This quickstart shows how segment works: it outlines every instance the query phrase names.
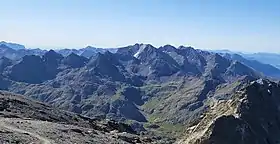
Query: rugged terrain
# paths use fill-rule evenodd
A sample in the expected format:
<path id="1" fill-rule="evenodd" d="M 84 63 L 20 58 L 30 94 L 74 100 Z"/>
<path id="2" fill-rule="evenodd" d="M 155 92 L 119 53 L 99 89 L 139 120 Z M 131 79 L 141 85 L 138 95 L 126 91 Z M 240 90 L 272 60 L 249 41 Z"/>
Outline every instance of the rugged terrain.
<path id="1" fill-rule="evenodd" d="M 280 131 L 280 116 L 279 111 L 280 101 L 279 97 L 280 91 L 280 87 L 279 83 L 272 82 L 267 80 L 260 79 L 247 84 L 242 88 L 232 95 L 231 99 L 220 101 L 214 101 L 209 109 L 201 116 L 201 120 L 194 125 L 189 127 L 183 140 L 182 140 L 177 143 L 185 143 L 208 144 L 212 143 L 217 144 L 225 144 L 223 143 L 232 144 L 254 144 L 258 143 L 267 144 L 276 144 L 280 141 L 279 137 Z"/>
<path id="2" fill-rule="evenodd" d="M 241 56 L 242 55 L 235 54 L 231 54 L 225 53 L 227 54 L 220 54 L 223 56 L 233 60 L 236 60 L 254 69 L 259 72 L 263 73 L 263 74 L 272 78 L 280 78 L 280 70 L 277 68 L 269 64 L 264 64 L 256 60 L 247 59 Z"/>
<path id="3" fill-rule="evenodd" d="M 259 73 L 237 61 L 232 61 L 221 56 L 220 55 L 194 49 L 189 47 L 182 47 L 176 48 L 169 45 L 160 48 L 156 48 L 151 45 L 138 44 L 130 46 L 121 48 L 115 53 L 108 52 L 100 53 L 89 59 L 72 53 L 65 57 L 54 51 L 48 51 L 43 56 L 31 55 L 24 56 L 21 60 L 13 62 L 6 58 L 3 58 L 3 71 L 1 79 L 0 88 L 6 90 L 24 95 L 52 105 L 67 110 L 90 117 L 102 115 L 106 117 L 125 122 L 131 122 L 143 129 L 143 126 L 156 125 L 167 131 L 173 131 L 173 129 L 191 121 L 207 108 L 207 98 L 214 97 L 226 98 L 227 93 L 230 93 L 244 81 L 261 77 Z"/>
<path id="4" fill-rule="evenodd" d="M 242 91 L 248 93 L 243 88 L 251 82 L 260 78 L 271 77 L 266 73 L 262 73 L 253 68 L 254 65 L 249 66 L 245 63 L 231 57 L 224 56 L 214 53 L 183 46 L 176 48 L 170 45 L 166 45 L 158 48 L 148 44 L 137 44 L 108 51 L 93 52 L 85 58 L 79 51 L 67 49 L 63 51 L 47 51 L 42 54 L 37 54 L 25 55 L 15 60 L 4 57 L 1 58 L 0 63 L 1 76 L 0 77 L 0 89 L 24 95 L 27 97 L 49 104 L 57 108 L 73 112 L 77 114 L 92 118 L 99 117 L 110 119 L 127 124 L 137 133 L 145 132 L 149 137 L 154 135 L 167 136 L 171 139 L 177 138 L 178 142 L 193 143 L 209 142 L 212 137 L 208 136 L 213 130 L 215 120 L 225 114 L 232 115 L 237 107 L 235 103 L 232 107 L 230 101 L 236 101 L 242 100 L 235 91 Z M 40 131 L 35 136 L 41 136 Z M 5 118 L 3 123 L 8 124 Z M 7 45 L 2 47 L 9 49 Z M 53 127 L 59 127 L 54 124 Z"/>
<path id="5" fill-rule="evenodd" d="M 0 91 L 0 143 L 33 143 L 54 144 L 89 143 L 162 143 L 168 142 L 168 139 L 163 139 L 160 137 L 153 137 L 149 135 L 145 136 L 142 132 L 141 136 L 134 131 L 130 126 L 122 123 L 118 123 L 112 120 L 107 120 L 98 118 L 92 119 L 68 112 L 59 110 L 42 103 L 27 99 L 22 96 Z"/>

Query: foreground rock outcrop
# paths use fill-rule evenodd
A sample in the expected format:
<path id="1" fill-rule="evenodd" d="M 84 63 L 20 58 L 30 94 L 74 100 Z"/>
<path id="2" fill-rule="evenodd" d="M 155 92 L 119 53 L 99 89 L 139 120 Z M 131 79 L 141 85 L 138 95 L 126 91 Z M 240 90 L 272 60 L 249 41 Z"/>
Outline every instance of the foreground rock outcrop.
<path id="1" fill-rule="evenodd" d="M 265 144 L 276 144 L 280 142 L 280 108 L 280 84 L 266 80 L 260 79 L 249 84 L 248 84 L 235 93 L 233 95 L 229 100 L 217 101 L 213 103 L 211 108 L 205 113 L 201 115 L 201 119 L 197 123 L 192 126 L 190 126 L 185 134 L 185 138 L 177 143 L 211 144 L 254 144 L 258 143 Z"/>
<path id="2" fill-rule="evenodd" d="M 17 143 L 26 144 L 32 143 L 55 144 L 66 144 L 77 143 L 81 144 L 86 143 L 126 143 L 163 143 L 168 142 L 168 140 L 143 134 L 139 135 L 127 124 L 119 123 L 112 120 L 106 120 L 99 118 L 92 119 L 64 111 L 53 108 L 45 104 L 27 99 L 21 96 L 1 91 L 0 92 L 0 143 Z"/>

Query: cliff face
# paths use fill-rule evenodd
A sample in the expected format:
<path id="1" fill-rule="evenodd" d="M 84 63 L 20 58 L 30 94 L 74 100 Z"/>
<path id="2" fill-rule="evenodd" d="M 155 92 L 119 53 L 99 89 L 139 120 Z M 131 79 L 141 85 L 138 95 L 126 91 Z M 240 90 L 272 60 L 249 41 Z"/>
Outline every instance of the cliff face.
<path id="1" fill-rule="evenodd" d="M 275 144 L 280 142 L 280 115 L 279 111 L 280 105 L 280 85 L 276 83 L 266 80 L 261 79 L 252 82 L 246 85 L 234 94 L 231 99 L 224 101 L 216 101 L 208 111 L 201 116 L 201 120 L 196 124 L 192 126 L 190 126 L 186 132 L 186 137 L 177 143 L 213 144 L 254 144 L 258 143 L 267 144 Z"/>

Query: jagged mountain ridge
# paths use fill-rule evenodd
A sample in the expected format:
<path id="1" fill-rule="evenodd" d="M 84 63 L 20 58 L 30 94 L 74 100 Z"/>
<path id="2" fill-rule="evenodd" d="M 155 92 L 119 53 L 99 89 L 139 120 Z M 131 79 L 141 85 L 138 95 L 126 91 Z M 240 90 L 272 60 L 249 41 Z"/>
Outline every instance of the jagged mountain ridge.
<path id="1" fill-rule="evenodd" d="M 210 52 L 218 53 L 230 59 L 239 61 L 248 66 L 251 67 L 256 70 L 259 71 L 268 76 L 279 79 L 279 70 L 280 72 L 278 60 L 280 59 L 280 55 L 275 53 L 254 53 L 250 54 L 248 53 L 234 52 L 227 50 L 214 50 Z"/>
<path id="2" fill-rule="evenodd" d="M 15 50 L 25 49 L 25 46 L 23 45 L 18 44 L 14 43 L 4 42 L 6 41 L 2 41 L 1 40 L 0 45 L 6 45 L 6 46 L 11 48 Z"/>
<path id="3" fill-rule="evenodd" d="M 0 57 L 6 57 L 13 60 L 18 60 L 27 55 L 34 55 L 43 56 L 47 51 L 48 50 L 38 49 L 40 48 L 34 49 L 28 49 L 23 45 L 12 43 L 10 43 L 2 41 L 1 43 L 0 41 Z M 55 51 L 65 57 L 71 54 L 72 53 L 88 58 L 89 58 L 97 54 L 98 53 L 103 53 L 107 51 L 113 52 L 113 53 L 117 51 L 117 48 L 105 48 L 107 49 L 101 48 L 97 48 L 89 46 L 86 46 L 88 47 L 77 49 L 59 49 Z"/>
<path id="4" fill-rule="evenodd" d="M 107 51 L 109 51 L 113 53 L 117 51 L 117 48 L 96 48 L 91 46 L 87 46 L 87 47 L 79 49 L 62 49 L 55 51 L 57 52 L 63 55 L 63 56 L 67 56 L 72 53 L 74 53 L 81 56 L 88 58 L 89 58 L 96 55 L 98 53 L 103 53 Z"/>
<path id="5" fill-rule="evenodd" d="M 277 68 L 269 64 L 264 64 L 258 61 L 254 60 L 247 59 L 241 56 L 241 55 L 236 54 L 232 54 L 224 53 L 226 54 L 221 54 L 225 57 L 229 59 L 236 60 L 256 70 L 257 71 L 258 71 L 262 73 L 267 76 L 274 78 L 279 78 L 280 76 L 280 70 Z"/>
<path id="6" fill-rule="evenodd" d="M 261 72 L 265 75 L 274 78 L 279 78 L 279 72 L 280 70 L 278 68 L 268 64 L 264 64 L 259 62 L 260 60 L 262 63 L 262 60 L 258 58 L 258 61 L 250 59 L 254 59 L 254 56 L 251 57 L 249 54 L 245 55 L 247 54 L 240 53 L 240 55 L 233 52 L 227 51 L 212 51 L 210 52 L 215 52 L 220 54 L 230 59 L 239 61 L 248 66 L 256 70 Z M 20 59 L 26 55 L 37 55 L 42 56 L 46 52 L 48 52 L 46 50 L 36 49 L 26 49 L 23 45 L 16 44 L 12 43 L 2 42 L 0 49 L 3 51 L 0 51 L 0 56 L 3 56 L 13 60 L 17 60 Z M 79 55 L 88 58 L 88 59 L 93 56 L 96 56 L 97 53 L 104 53 L 107 51 L 114 53 L 122 48 L 97 48 L 89 46 L 87 46 L 87 47 L 79 49 L 62 49 L 56 50 L 56 52 L 61 54 L 65 57 L 73 53 L 77 55 Z M 161 49 L 166 48 L 170 50 L 176 48 L 170 45 L 165 45 L 167 46 L 159 47 L 159 49 Z M 22 46 L 25 48 L 16 49 L 12 49 L 13 45 L 17 45 Z M 139 47 L 140 44 L 135 44 Z M 135 46 L 134 51 L 136 47 Z M 130 47 L 132 46 L 127 46 Z M 191 70 L 194 71 L 196 70 Z"/>
<path id="7" fill-rule="evenodd" d="M 4 65 L 4 69 L 0 79 L 0 88 L 9 91 L 25 95 L 60 108 L 90 117 L 101 116 L 132 124 L 134 129 L 140 131 L 144 129 L 168 133 L 172 136 L 177 136 L 182 133 L 182 129 L 173 129 L 174 126 L 183 127 L 183 125 L 191 123 L 197 119 L 208 108 L 208 104 L 212 98 L 219 99 L 228 99 L 230 93 L 233 93 L 235 89 L 239 87 L 239 84 L 245 82 L 249 79 L 255 79 L 261 77 L 259 73 L 237 61 L 230 60 L 219 55 L 183 46 L 176 48 L 169 45 L 160 48 L 156 48 L 151 45 L 135 44 L 124 48 L 120 48 L 114 53 L 109 52 L 99 53 L 89 59 L 73 53 L 66 57 L 54 51 L 50 51 L 41 56 L 25 56 L 21 59 L 7 66 Z M 154 125 L 160 129 L 153 129 Z"/>
<path id="8" fill-rule="evenodd" d="M 269 76 L 273 78 L 279 78 L 279 74 L 278 74 L 280 70 L 278 68 L 268 64 L 264 64 L 259 62 L 259 61 L 263 62 L 261 59 L 257 58 L 258 61 L 252 60 L 250 60 L 254 58 L 254 56 L 251 57 L 249 54 L 245 55 L 247 54 L 240 53 L 240 55 L 233 53 L 235 52 L 225 51 L 210 51 L 212 52 L 216 52 L 230 59 L 239 61 L 248 66 L 254 69 L 263 73 L 264 75 Z M 20 59 L 26 55 L 37 55 L 41 56 L 48 51 L 44 50 L 38 49 L 26 49 L 23 45 L 11 43 L 3 42 L 2 43 L 0 47 L 1 51 L 0 52 L 0 57 L 6 57 L 13 60 L 17 60 Z M 114 53 L 122 48 L 97 48 L 89 46 L 87 46 L 87 47 L 79 49 L 60 49 L 56 50 L 56 52 L 61 54 L 65 57 L 71 54 L 72 53 L 88 58 L 88 59 L 93 56 L 96 56 L 97 53 L 104 53 L 107 51 Z M 170 45 L 165 45 L 167 46 L 159 47 L 159 49 L 161 49 L 166 48 L 170 50 L 176 48 Z M 18 45 L 24 47 L 24 48 L 17 49 L 13 49 L 12 46 L 14 45 Z M 139 47 L 140 44 L 135 44 Z M 245 58 L 241 57 L 241 55 L 245 57 Z M 272 57 L 276 59 L 276 56 Z M 137 49 L 135 46 L 134 50 Z M 231 54 L 227 54 L 225 53 L 230 53 Z M 132 46 L 127 46 L 130 47 Z"/>
<path id="9" fill-rule="evenodd" d="M 12 60 L 18 60 L 27 55 L 37 55 L 41 56 L 46 52 L 47 52 L 46 50 L 36 49 L 27 49 L 23 48 L 17 49 L 13 49 L 12 46 L 8 45 L 5 41 L 4 43 L 0 44 L 0 57 L 6 57 Z"/>

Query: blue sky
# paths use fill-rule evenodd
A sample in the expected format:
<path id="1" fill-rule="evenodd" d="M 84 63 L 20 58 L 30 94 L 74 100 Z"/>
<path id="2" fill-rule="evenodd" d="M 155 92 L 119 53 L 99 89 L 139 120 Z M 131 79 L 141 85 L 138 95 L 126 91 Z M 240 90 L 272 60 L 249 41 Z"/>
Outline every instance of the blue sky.
<path id="1" fill-rule="evenodd" d="M 204 49 L 228 49 L 237 51 L 256 52 L 280 52 L 280 0 L 207 0 L 203 1 L 191 0 L 7 0 L 1 0 L 0 17 L 1 17 L 0 26 L 0 41 L 2 40 L 24 44 L 28 47 L 55 48 L 78 48 L 90 45 L 98 47 L 117 47 L 137 43 L 150 43 L 156 46 L 171 44 L 175 46 L 184 45 Z"/>

